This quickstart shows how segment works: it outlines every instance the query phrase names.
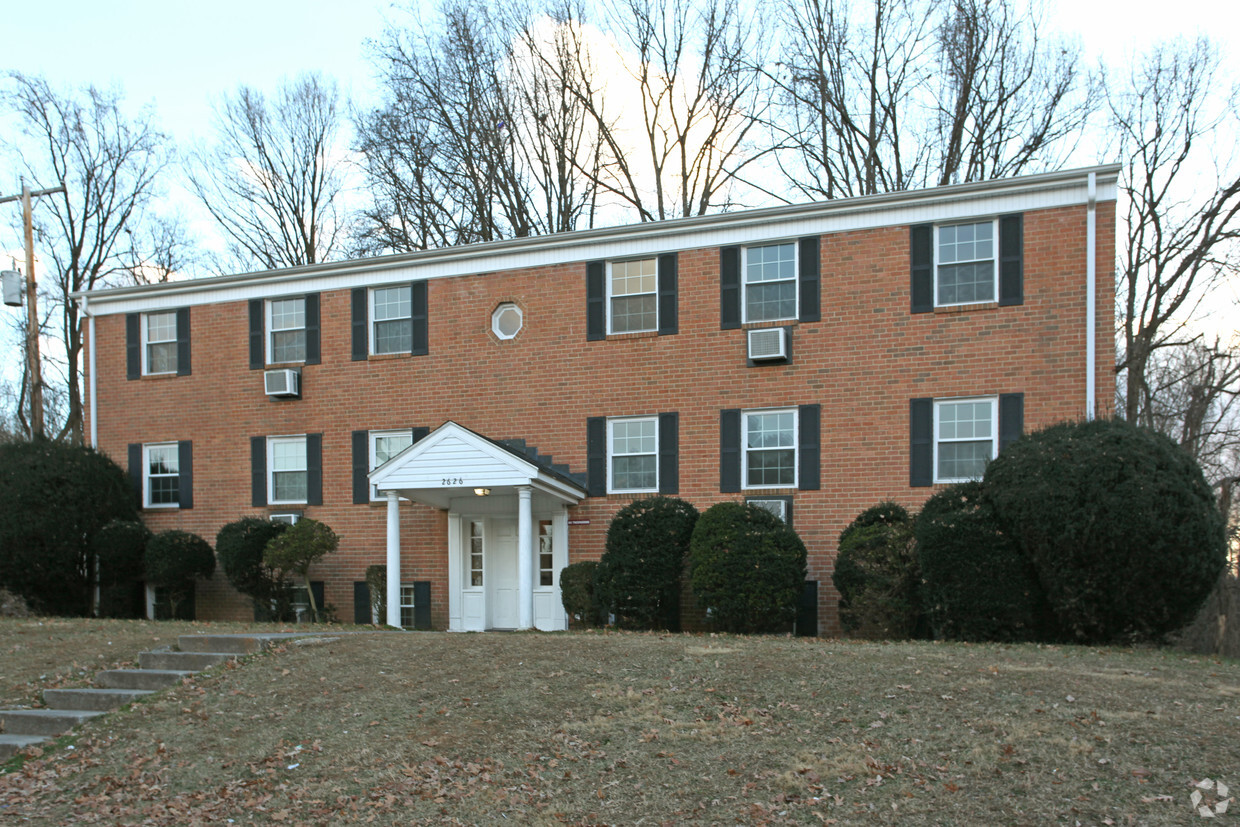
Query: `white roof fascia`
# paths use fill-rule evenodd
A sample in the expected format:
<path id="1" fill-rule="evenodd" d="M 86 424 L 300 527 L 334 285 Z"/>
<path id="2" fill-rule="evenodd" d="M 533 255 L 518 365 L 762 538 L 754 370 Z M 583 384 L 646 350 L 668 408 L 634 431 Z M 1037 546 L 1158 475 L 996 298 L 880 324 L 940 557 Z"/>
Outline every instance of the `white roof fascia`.
<path id="1" fill-rule="evenodd" d="M 295 268 L 73 293 L 75 300 L 88 295 L 93 315 L 105 315 L 291 295 L 553 265 L 767 241 L 898 225 L 961 220 L 1013 212 L 1088 204 L 1088 175 L 1096 174 L 1098 201 L 1116 200 L 1120 165 L 1113 164 L 1068 171 L 811 203 L 536 236 Z"/>

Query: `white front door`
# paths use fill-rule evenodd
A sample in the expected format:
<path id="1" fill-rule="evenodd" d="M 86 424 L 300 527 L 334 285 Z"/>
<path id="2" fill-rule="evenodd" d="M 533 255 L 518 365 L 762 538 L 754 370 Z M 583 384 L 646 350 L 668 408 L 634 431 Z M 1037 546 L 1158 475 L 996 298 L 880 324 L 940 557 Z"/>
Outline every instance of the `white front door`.
<path id="1" fill-rule="evenodd" d="M 487 600 L 490 610 L 490 627 L 496 629 L 516 629 L 519 625 L 518 582 L 518 549 L 516 520 L 494 519 L 490 521 L 490 532 L 486 539 L 487 591 Z"/>

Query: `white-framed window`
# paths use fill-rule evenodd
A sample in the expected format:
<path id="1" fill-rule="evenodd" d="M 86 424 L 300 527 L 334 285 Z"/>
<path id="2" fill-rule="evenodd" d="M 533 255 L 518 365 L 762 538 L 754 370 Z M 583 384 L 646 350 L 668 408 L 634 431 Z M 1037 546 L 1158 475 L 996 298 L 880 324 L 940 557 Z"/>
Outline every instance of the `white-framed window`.
<path id="1" fill-rule="evenodd" d="M 288 512 L 286 513 L 274 513 L 269 515 L 269 520 L 274 523 L 281 523 L 291 526 L 296 524 L 300 519 L 302 515 L 297 512 Z"/>
<path id="2" fill-rule="evenodd" d="M 403 628 L 412 628 L 415 626 L 414 611 L 415 607 L 414 588 L 413 584 L 401 584 L 400 589 L 400 626 Z"/>
<path id="3" fill-rule="evenodd" d="M 770 498 L 748 498 L 745 503 L 767 511 L 786 523 L 789 522 L 789 514 L 791 498 L 787 497 L 774 497 Z"/>
<path id="4" fill-rule="evenodd" d="M 998 410 L 997 397 L 934 400 L 934 463 L 936 483 L 952 483 L 980 479 L 988 463 L 998 452 Z"/>
<path id="5" fill-rule="evenodd" d="M 538 585 L 544 587 L 554 586 L 553 524 L 551 520 L 539 520 L 538 547 Z"/>
<path id="6" fill-rule="evenodd" d="M 284 299 L 271 299 L 266 302 L 267 320 L 267 359 L 269 364 L 304 362 L 306 357 L 305 303 L 304 296 Z"/>
<path id="7" fill-rule="evenodd" d="M 466 577 L 470 588 L 482 587 L 484 583 L 483 577 L 484 573 L 484 530 L 482 521 L 470 521 L 470 528 Z"/>
<path id="8" fill-rule="evenodd" d="M 149 313 L 142 315 L 142 372 L 147 375 L 174 373 L 178 370 L 177 357 L 177 336 L 176 311 Z"/>
<path id="9" fill-rule="evenodd" d="M 492 313 L 492 331 L 501 340 L 513 340 L 523 327 L 523 311 L 517 304 L 510 302 L 505 302 L 498 305 Z"/>
<path id="10" fill-rule="evenodd" d="M 180 491 L 179 447 L 177 442 L 143 445 L 144 491 L 144 507 L 151 508 L 179 507 Z"/>
<path id="11" fill-rule="evenodd" d="M 997 301 L 998 291 L 997 238 L 997 220 L 989 219 L 985 221 L 937 226 L 934 231 L 935 273 L 935 305 L 942 306 L 990 302 Z"/>
<path id="12" fill-rule="evenodd" d="M 651 417 L 608 419 L 608 492 L 615 493 L 658 492 L 658 416 Z"/>
<path id="13" fill-rule="evenodd" d="M 291 436 L 269 437 L 267 442 L 268 460 L 268 502 L 273 504 L 294 503 L 306 503 L 308 499 L 308 476 L 306 436 Z"/>
<path id="14" fill-rule="evenodd" d="M 369 432 L 369 470 L 373 471 L 380 466 L 413 444 L 412 429 L 402 430 L 374 431 Z M 370 488 L 370 497 L 372 501 L 378 501 L 386 499 L 378 494 L 376 487 L 372 484 Z"/>
<path id="15" fill-rule="evenodd" d="M 657 257 L 650 257 L 637 260 L 610 262 L 610 275 L 607 280 L 609 332 L 613 334 L 654 331 L 658 328 L 657 295 Z"/>
<path id="16" fill-rule="evenodd" d="M 797 245 L 794 241 L 745 248 L 743 272 L 744 298 L 744 322 L 755 322 L 796 319 L 798 311 L 797 266 Z"/>
<path id="17" fill-rule="evenodd" d="M 743 441 L 742 460 L 743 488 L 795 488 L 797 484 L 797 409 L 770 410 L 744 411 L 742 417 Z"/>
<path id="18" fill-rule="evenodd" d="M 411 287 L 407 284 L 396 286 L 371 289 L 369 294 L 371 327 L 371 353 L 378 354 L 408 353 L 412 351 L 412 330 Z"/>

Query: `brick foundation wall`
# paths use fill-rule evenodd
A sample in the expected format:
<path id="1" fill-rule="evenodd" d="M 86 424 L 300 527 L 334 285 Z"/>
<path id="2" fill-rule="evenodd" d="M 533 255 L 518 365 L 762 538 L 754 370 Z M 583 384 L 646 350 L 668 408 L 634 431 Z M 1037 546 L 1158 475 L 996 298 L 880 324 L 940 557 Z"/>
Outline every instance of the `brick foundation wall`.
<path id="1" fill-rule="evenodd" d="M 385 562 L 386 505 L 352 505 L 351 431 L 440 425 L 448 418 L 491 438 L 521 438 L 576 471 L 586 471 L 586 418 L 679 412 L 680 495 L 702 509 L 735 495 L 719 494 L 719 410 L 726 408 L 769 408 L 818 403 L 821 407 L 821 491 L 765 491 L 794 497 L 793 523 L 810 551 L 809 578 L 819 581 L 819 628 L 822 635 L 839 632 L 831 574 L 838 534 L 859 511 L 885 498 L 916 508 L 934 489 L 909 487 L 909 398 L 1024 393 L 1025 431 L 1085 415 L 1085 206 L 1024 213 L 1024 304 L 1011 307 L 985 305 L 915 315 L 909 311 L 909 230 L 907 225 L 821 236 L 821 322 L 792 323 L 791 363 L 747 367 L 745 330 L 720 330 L 719 248 L 679 252 L 679 334 L 637 334 L 586 341 L 585 262 L 429 281 L 429 354 L 351 361 L 350 291 L 321 293 L 322 364 L 303 366 L 301 400 L 272 400 L 263 394 L 262 371 L 248 368 L 248 314 L 244 301 L 191 308 L 192 375 L 126 380 L 124 315 L 98 317 L 98 447 L 125 466 L 127 444 L 193 439 L 195 508 L 145 511 L 150 528 L 191 530 L 212 541 L 220 526 L 241 516 L 295 510 L 330 524 L 341 537 L 340 551 L 315 567 L 312 578 L 325 581 L 326 598 L 344 621 L 353 619 L 353 581 L 363 580 L 366 566 Z M 250 436 L 322 433 L 323 506 L 251 508 Z M 447 628 L 447 515 L 425 506 L 401 503 L 404 579 L 432 581 L 434 627 Z M 1114 201 L 1097 205 L 1098 405 L 1101 414 L 1110 413 L 1114 396 L 1113 282 Z M 590 523 L 570 526 L 571 561 L 600 557 L 608 520 L 631 496 L 587 498 L 569 517 Z M 197 608 L 202 619 L 249 619 L 249 602 L 230 588 L 222 573 L 198 587 Z M 502 342 L 491 333 L 491 312 L 505 300 L 520 305 L 525 323 L 516 339 Z"/>

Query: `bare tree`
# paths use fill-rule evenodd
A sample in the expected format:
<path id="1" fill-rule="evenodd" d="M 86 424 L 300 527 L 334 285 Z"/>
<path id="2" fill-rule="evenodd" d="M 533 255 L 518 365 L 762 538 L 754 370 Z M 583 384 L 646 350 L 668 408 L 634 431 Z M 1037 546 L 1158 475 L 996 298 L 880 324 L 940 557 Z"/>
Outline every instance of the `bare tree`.
<path id="1" fill-rule="evenodd" d="M 216 109 L 216 143 L 211 149 L 200 148 L 187 159 L 190 186 L 229 240 L 229 253 L 237 266 L 275 269 L 323 262 L 343 253 L 349 232 L 342 202 L 345 189 L 341 102 L 335 83 L 317 74 L 304 74 L 282 83 L 270 100 L 259 91 L 243 85 L 232 95 L 223 97 Z"/>
<path id="2" fill-rule="evenodd" d="M 127 240 L 126 231 L 142 226 L 159 177 L 168 162 L 168 139 L 155 128 L 149 111 L 131 119 L 123 114 L 120 92 L 89 87 L 79 92 L 57 92 L 42 78 L 11 72 L 3 103 L 16 115 L 23 134 L 11 146 L 27 173 L 42 188 L 64 183 L 66 192 L 42 199 L 34 213 L 36 244 L 49 261 L 41 275 L 43 308 L 49 313 L 48 327 L 63 341 L 64 416 L 56 437 L 83 441 L 82 402 L 80 384 L 83 320 L 71 294 L 107 285 L 123 271 L 128 254 L 135 252 Z"/>

